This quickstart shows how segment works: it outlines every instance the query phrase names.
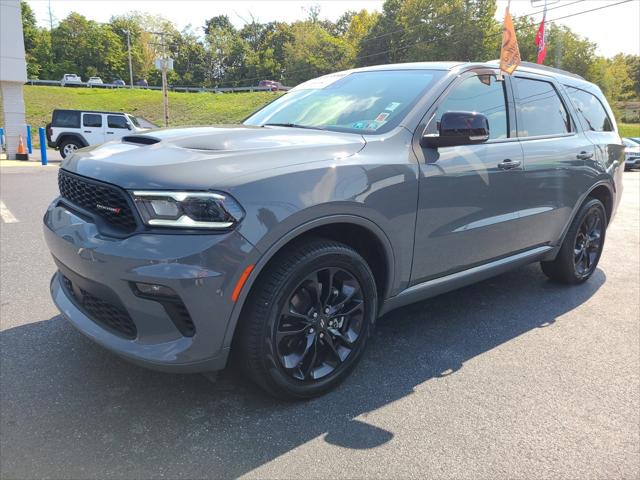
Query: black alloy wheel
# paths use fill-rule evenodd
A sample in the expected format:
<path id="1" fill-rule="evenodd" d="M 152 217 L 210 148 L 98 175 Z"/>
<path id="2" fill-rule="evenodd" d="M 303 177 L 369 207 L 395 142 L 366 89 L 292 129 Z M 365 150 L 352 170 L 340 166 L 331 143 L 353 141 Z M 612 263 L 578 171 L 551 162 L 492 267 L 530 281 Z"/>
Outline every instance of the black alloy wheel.
<path id="1" fill-rule="evenodd" d="M 364 315 L 364 303 L 362 297 L 362 289 L 357 279 L 345 269 L 328 267 L 315 271 L 296 286 L 281 311 L 274 337 L 276 351 L 281 365 L 290 376 L 300 381 L 314 381 L 332 373 L 347 359 L 362 338 Z"/>
<path id="2" fill-rule="evenodd" d="M 602 243 L 601 243 L 604 224 L 600 211 L 596 208 L 592 208 L 584 218 L 576 234 L 574 250 L 574 266 L 576 275 L 580 277 L 589 276 L 595 268 L 596 262 L 600 255 Z"/>

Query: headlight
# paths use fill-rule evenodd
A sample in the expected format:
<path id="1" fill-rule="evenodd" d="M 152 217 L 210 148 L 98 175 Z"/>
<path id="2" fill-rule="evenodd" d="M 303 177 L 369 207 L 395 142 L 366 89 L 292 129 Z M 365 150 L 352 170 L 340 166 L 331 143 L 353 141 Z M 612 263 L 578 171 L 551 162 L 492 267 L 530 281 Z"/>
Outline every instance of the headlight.
<path id="1" fill-rule="evenodd" d="M 224 229 L 232 227 L 243 218 L 244 212 L 238 203 L 230 196 L 218 193 L 204 192 L 135 191 L 134 191 L 132 193 L 137 209 L 146 225 L 150 226 L 188 228 L 194 229 Z"/>

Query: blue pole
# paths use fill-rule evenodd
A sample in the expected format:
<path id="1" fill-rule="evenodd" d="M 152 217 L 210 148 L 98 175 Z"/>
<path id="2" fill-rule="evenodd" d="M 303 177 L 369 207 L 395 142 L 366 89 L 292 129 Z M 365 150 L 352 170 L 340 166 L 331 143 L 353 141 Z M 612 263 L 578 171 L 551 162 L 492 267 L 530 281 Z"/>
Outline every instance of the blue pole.
<path id="1" fill-rule="evenodd" d="M 3 146 L 4 148 L 4 129 L 0 127 L 0 150 Z"/>
<path id="2" fill-rule="evenodd" d="M 33 153 L 32 143 L 31 126 L 29 125 L 26 126 L 27 130 L 27 136 L 26 134 L 27 141 L 27 145 L 28 153 L 31 154 Z"/>
<path id="3" fill-rule="evenodd" d="M 42 165 L 46 165 L 48 164 L 47 155 L 47 144 L 46 139 L 45 128 L 41 127 L 40 126 L 39 131 L 40 148 L 41 154 L 41 161 Z"/>

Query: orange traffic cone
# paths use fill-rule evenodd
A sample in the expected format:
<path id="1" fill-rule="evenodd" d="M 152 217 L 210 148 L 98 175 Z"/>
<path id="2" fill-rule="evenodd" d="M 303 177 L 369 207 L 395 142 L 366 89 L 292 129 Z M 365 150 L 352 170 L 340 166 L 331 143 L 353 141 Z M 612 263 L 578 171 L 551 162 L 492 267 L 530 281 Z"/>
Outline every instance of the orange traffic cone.
<path id="1" fill-rule="evenodd" d="M 22 135 L 20 135 L 19 138 L 18 151 L 17 149 L 16 158 L 18 160 L 29 160 L 28 155 L 23 142 Z"/>

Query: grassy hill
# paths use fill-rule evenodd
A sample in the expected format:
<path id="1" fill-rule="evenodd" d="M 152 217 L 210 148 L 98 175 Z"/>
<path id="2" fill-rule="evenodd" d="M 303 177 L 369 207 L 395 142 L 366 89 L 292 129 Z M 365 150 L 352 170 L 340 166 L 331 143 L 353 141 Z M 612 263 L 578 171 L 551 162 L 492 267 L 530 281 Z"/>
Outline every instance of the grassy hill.
<path id="1" fill-rule="evenodd" d="M 133 89 L 105 89 L 69 88 L 42 86 L 24 86 L 24 93 L 26 105 L 27 122 L 34 130 L 34 140 L 37 140 L 37 128 L 51 122 L 51 114 L 54 109 L 59 108 L 116 111 L 122 111 L 143 117 L 156 124 L 163 125 L 162 95 L 160 91 Z M 185 93 L 169 92 L 169 113 L 171 126 L 204 125 L 227 123 L 238 123 L 251 113 L 272 100 L 279 94 L 270 92 L 236 93 L 215 94 L 206 92 L 200 93 Z M 0 108 L 0 127 L 3 123 L 2 112 Z"/>

